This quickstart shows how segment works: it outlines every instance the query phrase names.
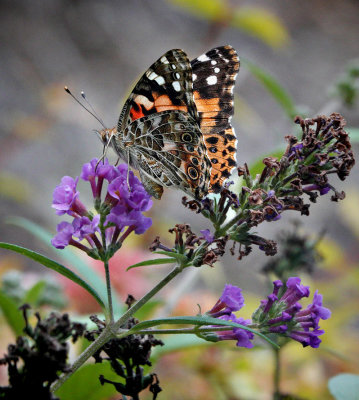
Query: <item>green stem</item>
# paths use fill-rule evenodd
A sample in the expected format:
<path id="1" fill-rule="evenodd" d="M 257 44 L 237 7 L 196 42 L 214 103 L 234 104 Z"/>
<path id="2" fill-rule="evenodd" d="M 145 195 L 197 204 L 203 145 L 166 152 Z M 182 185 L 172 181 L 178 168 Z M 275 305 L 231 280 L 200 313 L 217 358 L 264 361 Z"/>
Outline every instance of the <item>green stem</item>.
<path id="1" fill-rule="evenodd" d="M 116 322 L 113 321 L 108 323 L 106 327 L 96 340 L 88 347 L 85 350 L 75 361 L 71 367 L 69 372 L 62 374 L 58 380 L 54 382 L 50 389 L 52 393 L 59 389 L 66 380 L 97 351 L 112 338 L 117 338 L 116 332 L 127 322 L 132 315 L 156 294 L 160 290 L 183 270 L 183 266 L 178 265 L 166 276 L 149 292 L 144 296 L 133 306 Z M 127 331 L 120 334 L 121 337 L 129 336 L 128 335 Z"/>
<path id="2" fill-rule="evenodd" d="M 273 379 L 274 389 L 273 396 L 273 400 L 278 400 L 280 397 L 280 366 L 281 368 L 280 361 L 280 349 L 273 348 L 275 349 L 273 349 L 275 360 L 274 370 Z"/>
<path id="3" fill-rule="evenodd" d="M 122 325 L 137 311 L 165 286 L 183 270 L 183 267 L 177 264 L 170 273 L 166 276 L 152 289 L 132 306 L 127 312 L 122 315 L 120 319 L 113 324 L 113 330 L 116 331 L 121 328 Z"/>
<path id="4" fill-rule="evenodd" d="M 136 334 L 143 334 L 141 335 L 150 334 L 196 334 L 204 332 L 229 331 L 228 330 L 234 329 L 231 327 L 225 327 L 217 328 L 212 327 L 208 328 L 203 328 L 199 329 L 193 328 L 169 329 L 146 329 L 138 331 L 136 331 Z"/>
<path id="5" fill-rule="evenodd" d="M 114 337 L 113 333 L 108 325 L 102 332 L 97 339 L 88 346 L 75 361 L 71 367 L 69 372 L 62 374 L 57 381 L 54 382 L 51 387 L 51 392 L 53 393 L 61 387 L 63 383 L 85 363 L 88 359 L 106 343 L 112 338 Z"/>
<path id="6" fill-rule="evenodd" d="M 106 261 L 104 261 L 104 265 L 106 276 L 106 282 L 108 301 L 108 306 L 110 322 L 112 324 L 114 320 L 113 311 L 112 296 L 111 287 L 110 274 L 109 267 L 109 263 L 106 259 Z"/>

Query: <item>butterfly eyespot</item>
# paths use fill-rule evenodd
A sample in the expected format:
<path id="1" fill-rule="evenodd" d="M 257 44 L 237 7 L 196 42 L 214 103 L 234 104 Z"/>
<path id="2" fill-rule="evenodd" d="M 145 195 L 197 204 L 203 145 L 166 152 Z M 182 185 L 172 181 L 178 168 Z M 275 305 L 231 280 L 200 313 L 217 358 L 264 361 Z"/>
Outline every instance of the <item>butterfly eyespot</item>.
<path id="1" fill-rule="evenodd" d="M 216 153 L 217 152 L 217 148 L 215 147 L 210 147 L 209 150 L 211 153 Z"/>
<path id="2" fill-rule="evenodd" d="M 194 180 L 198 179 L 199 175 L 199 174 L 196 168 L 195 168 L 191 166 L 190 166 L 187 171 L 189 176 L 192 180 Z"/>
<path id="3" fill-rule="evenodd" d="M 192 141 L 192 137 L 189 133 L 186 133 L 182 134 L 181 138 L 183 142 L 190 142 Z M 182 130 L 184 127 L 183 125 L 183 127 Z"/>
<path id="4" fill-rule="evenodd" d="M 214 158 L 212 158 L 211 161 L 212 164 L 217 164 L 218 162 L 218 160 Z"/>
<path id="5" fill-rule="evenodd" d="M 193 152 L 194 151 L 194 147 L 191 145 L 186 145 L 186 147 L 189 152 Z"/>
<path id="6" fill-rule="evenodd" d="M 171 68 L 175 70 L 176 69 L 176 65 L 175 64 L 171 64 Z"/>
<path id="7" fill-rule="evenodd" d="M 192 157 L 192 159 L 191 160 L 194 165 L 197 166 L 199 165 L 199 162 L 197 158 L 196 157 Z"/>

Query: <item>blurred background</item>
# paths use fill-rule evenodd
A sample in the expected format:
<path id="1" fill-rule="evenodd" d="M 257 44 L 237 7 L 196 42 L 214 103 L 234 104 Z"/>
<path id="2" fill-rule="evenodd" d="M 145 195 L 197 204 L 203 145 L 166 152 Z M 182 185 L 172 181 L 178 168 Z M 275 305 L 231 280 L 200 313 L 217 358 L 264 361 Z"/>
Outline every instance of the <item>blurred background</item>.
<path id="1" fill-rule="evenodd" d="M 69 265 L 71 260 L 64 261 L 60 252 L 51 250 L 45 229 L 53 235 L 60 220 L 51 208 L 52 192 L 63 175 L 78 176 L 84 163 L 102 154 L 102 146 L 93 131 L 102 127 L 62 90 L 66 84 L 77 96 L 82 90 L 109 128 L 116 124 L 123 104 L 137 80 L 154 61 L 171 48 L 182 48 L 192 59 L 214 47 L 230 43 L 241 57 L 241 68 L 235 88 L 235 115 L 232 121 L 239 140 L 238 163 L 258 167 L 258 161 L 268 154 L 280 154 L 285 145 L 284 136 L 294 132 L 293 116 L 298 114 L 304 117 L 340 112 L 346 118 L 356 153 L 359 141 L 359 117 L 356 93 L 359 64 L 359 2 L 355 0 L 315 0 L 310 2 L 215 0 L 108 0 L 104 1 L 66 0 L 5 1 L 0 2 L 0 82 L 0 241 L 13 243 L 30 248 Z M 300 233 L 314 241 L 323 236 L 318 245 L 321 258 L 314 273 L 304 275 L 305 282 L 320 290 L 334 314 L 322 327 L 328 331 L 320 350 L 304 349 L 297 343 L 290 344 L 284 353 L 283 390 L 308 398 L 330 399 L 326 380 L 340 372 L 358 372 L 358 275 L 359 205 L 358 174 L 355 167 L 348 181 L 334 183 L 337 189 L 345 190 L 347 198 L 339 205 L 324 197 L 311 206 L 311 216 L 301 218 Z M 213 346 L 206 343 L 204 347 L 169 352 L 154 365 L 163 387 L 162 399 L 271 399 L 272 353 L 264 347 L 249 351 L 239 350 L 232 346 Z M 225 283 L 235 284 L 243 288 L 247 306 L 242 316 L 248 317 L 266 294 L 267 278 L 260 272 L 267 259 L 261 251 L 256 251 L 241 261 L 229 255 L 214 267 L 189 272 L 165 291 L 166 304 L 161 313 L 181 312 L 190 315 L 197 314 L 197 303 L 207 310 L 219 296 Z M 148 257 L 148 246 L 157 234 L 164 242 L 173 243 L 168 231 L 175 223 L 190 222 L 196 232 L 209 227 L 201 217 L 192 213 L 181 205 L 182 192 L 166 189 L 161 203 L 155 201 L 151 213 L 154 225 L 145 235 L 131 239 L 130 247 L 120 251 L 113 269 L 113 280 L 119 299 L 123 301 L 128 292 L 139 297 L 165 272 L 166 266 L 126 273 L 123 268 Z M 46 281 L 36 298 L 36 306 L 61 309 L 82 317 L 98 310 L 80 289 L 22 257 L 0 250 L 0 279 L 3 293 L 19 304 L 41 278 Z M 286 214 L 279 222 L 262 224 L 257 231 L 261 235 L 274 240 L 280 231 L 292 229 L 291 221 L 299 216 Z M 0 334 L 0 352 L 14 338 L 3 317 Z M 84 183 L 79 189 L 84 200 L 91 190 Z M 84 259 L 99 280 L 100 268 Z M 6 383 L 6 374 L 0 366 L 0 380 Z M 111 152 L 110 159 L 114 163 L 117 157 Z M 190 382 L 183 387 L 178 380 Z M 94 399 L 106 398 L 99 394 Z M 16 216 L 37 224 L 33 225 Z"/>

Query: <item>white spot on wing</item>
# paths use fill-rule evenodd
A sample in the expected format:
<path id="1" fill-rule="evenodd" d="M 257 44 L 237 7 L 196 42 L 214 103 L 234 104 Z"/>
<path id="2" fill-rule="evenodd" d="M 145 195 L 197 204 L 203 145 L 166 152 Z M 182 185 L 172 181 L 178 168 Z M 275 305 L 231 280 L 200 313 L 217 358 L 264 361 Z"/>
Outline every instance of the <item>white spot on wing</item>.
<path id="1" fill-rule="evenodd" d="M 217 61 L 213 60 L 211 62 L 212 65 L 216 65 L 217 63 Z"/>
<path id="2" fill-rule="evenodd" d="M 208 85 L 213 85 L 217 83 L 217 77 L 215 76 L 209 76 L 206 80 Z"/>
<path id="3" fill-rule="evenodd" d="M 175 77 L 178 79 L 180 79 L 180 75 L 177 71 L 177 73 L 175 73 Z"/>
<path id="4" fill-rule="evenodd" d="M 214 67 L 214 72 L 217 73 L 221 72 L 220 71 L 220 68 L 216 67 L 215 69 Z"/>
<path id="5" fill-rule="evenodd" d="M 196 74 L 192 74 L 192 79 L 194 82 L 197 78 L 197 75 Z"/>
<path id="6" fill-rule="evenodd" d="M 165 64 L 169 64 L 169 63 L 168 59 L 164 56 L 162 57 L 161 57 L 160 61 Z"/>
<path id="7" fill-rule="evenodd" d="M 156 82 L 160 85 L 164 85 L 165 83 L 165 79 L 161 76 L 157 76 L 155 79 Z"/>
<path id="8" fill-rule="evenodd" d="M 180 83 L 178 81 L 174 81 L 172 84 L 173 88 L 177 91 L 179 92 L 181 89 Z"/>
<path id="9" fill-rule="evenodd" d="M 146 74 L 148 78 L 148 79 L 152 80 L 157 79 L 155 78 L 159 76 L 154 72 L 153 71 L 149 73 L 149 70 Z"/>
<path id="10" fill-rule="evenodd" d="M 209 61 L 210 59 L 209 57 L 204 54 L 200 56 L 197 58 L 197 60 L 202 62 L 205 61 Z"/>

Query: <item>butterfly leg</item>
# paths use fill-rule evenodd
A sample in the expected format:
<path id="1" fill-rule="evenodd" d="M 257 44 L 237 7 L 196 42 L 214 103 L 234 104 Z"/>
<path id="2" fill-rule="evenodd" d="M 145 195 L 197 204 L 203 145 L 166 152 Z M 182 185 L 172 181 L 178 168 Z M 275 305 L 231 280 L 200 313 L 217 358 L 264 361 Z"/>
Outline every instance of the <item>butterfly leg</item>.
<path id="1" fill-rule="evenodd" d="M 130 159 L 129 148 L 127 148 L 127 184 L 129 192 L 131 192 L 131 189 L 129 181 L 130 163 L 129 165 Z"/>
<path id="2" fill-rule="evenodd" d="M 151 179 L 146 176 L 145 174 L 140 171 L 140 177 L 143 185 L 146 191 L 152 196 L 156 199 L 161 199 L 163 192 L 163 186 L 160 185 L 155 182 Z"/>

